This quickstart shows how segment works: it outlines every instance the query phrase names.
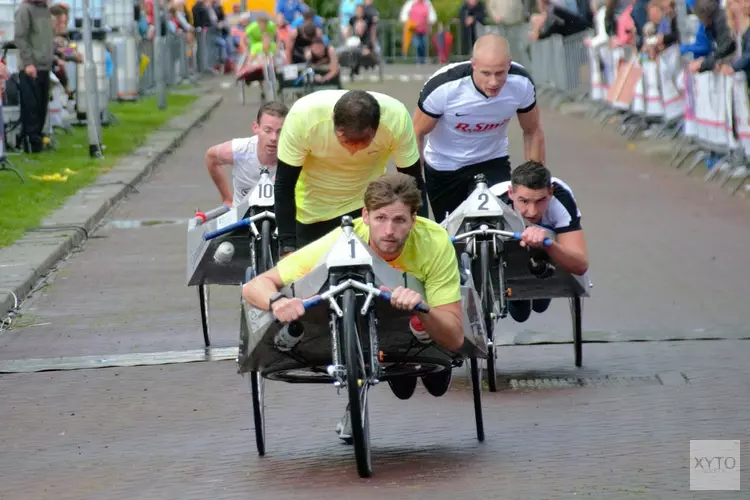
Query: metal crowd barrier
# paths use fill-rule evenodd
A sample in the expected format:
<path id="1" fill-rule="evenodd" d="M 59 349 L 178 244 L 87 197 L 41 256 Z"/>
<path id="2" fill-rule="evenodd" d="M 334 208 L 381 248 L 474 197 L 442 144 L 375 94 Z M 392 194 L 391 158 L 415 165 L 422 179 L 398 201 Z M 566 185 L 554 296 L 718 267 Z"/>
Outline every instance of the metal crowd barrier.
<path id="1" fill-rule="evenodd" d="M 686 71 L 677 45 L 670 47 L 653 60 L 629 47 L 590 46 L 590 32 L 564 37 L 556 35 L 530 44 L 531 72 L 540 94 L 547 94 L 556 105 L 566 102 L 585 102 L 588 118 L 605 123 L 618 119 L 620 132 L 631 140 L 638 138 L 677 140 L 670 163 L 690 175 L 703 163 L 707 168 L 705 181 L 718 181 L 733 193 L 743 190 L 750 193 L 750 171 L 747 158 L 750 154 L 750 136 L 748 86 L 744 73 L 729 77 L 717 72 L 691 73 Z"/>
<path id="2" fill-rule="evenodd" d="M 416 59 L 416 52 L 413 42 L 409 45 L 408 50 L 404 52 L 404 25 L 399 20 L 391 19 L 379 19 L 376 29 L 376 35 L 381 55 L 386 63 L 414 63 Z M 471 47 L 463 40 L 461 22 L 453 19 L 450 23 L 441 23 L 432 27 L 426 46 L 426 57 L 429 62 L 439 62 L 439 57 L 433 42 L 433 37 L 440 32 L 449 33 L 452 39 L 451 48 L 449 52 L 449 61 L 460 61 L 467 60 L 471 53 Z M 344 43 L 340 20 L 336 18 L 330 18 L 325 21 L 323 31 L 331 43 L 336 47 L 341 47 Z M 482 29 L 481 25 L 477 25 L 476 32 L 478 37 Z"/>

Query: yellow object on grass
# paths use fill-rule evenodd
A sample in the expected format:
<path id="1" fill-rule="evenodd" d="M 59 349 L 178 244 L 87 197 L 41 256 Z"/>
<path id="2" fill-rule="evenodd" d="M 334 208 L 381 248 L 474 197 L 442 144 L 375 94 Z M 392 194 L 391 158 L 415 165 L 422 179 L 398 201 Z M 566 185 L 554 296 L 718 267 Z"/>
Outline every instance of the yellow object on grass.
<path id="1" fill-rule="evenodd" d="M 52 174 L 45 174 L 40 176 L 34 175 L 29 176 L 33 179 L 46 182 L 67 182 L 68 178 L 67 174 L 64 176 L 59 173 Z"/>

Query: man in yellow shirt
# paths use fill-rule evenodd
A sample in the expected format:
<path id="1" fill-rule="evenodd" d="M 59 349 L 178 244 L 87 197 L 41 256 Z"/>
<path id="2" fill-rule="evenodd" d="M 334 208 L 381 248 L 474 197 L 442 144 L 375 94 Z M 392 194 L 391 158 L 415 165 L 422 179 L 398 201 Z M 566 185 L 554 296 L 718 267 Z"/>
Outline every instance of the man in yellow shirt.
<path id="1" fill-rule="evenodd" d="M 458 351 L 464 343 L 459 270 L 454 248 L 446 231 L 432 220 L 417 216 L 422 203 L 422 196 L 413 177 L 400 173 L 384 174 L 367 184 L 364 196 L 364 207 L 361 211 L 361 218 L 354 219 L 354 232 L 391 266 L 413 275 L 424 284 L 425 297 L 412 290 L 399 286 L 392 292 L 391 305 L 398 310 L 412 311 L 421 301 L 430 306 L 430 313 L 415 312 L 410 323 L 416 337 L 423 341 L 432 340 L 450 351 Z M 305 314 L 302 298 L 285 298 L 279 290 L 309 273 L 341 234 L 342 228 L 338 228 L 281 260 L 276 267 L 256 277 L 244 285 L 242 295 L 247 302 L 258 309 L 272 311 L 275 317 L 282 322 L 296 321 Z M 438 396 L 446 392 L 451 380 L 451 370 L 445 371 L 423 377 L 423 382 L 431 394 Z M 388 380 L 389 384 L 398 398 L 407 399 L 413 394 L 416 383 L 414 376 Z M 338 436 L 347 441 L 350 437 L 348 413 L 337 427 Z"/>
<path id="2" fill-rule="evenodd" d="M 359 90 L 326 90 L 312 93 L 297 101 L 290 109 L 279 139 L 277 172 L 275 184 L 275 210 L 281 254 L 285 255 L 317 239 L 340 225 L 342 215 L 350 215 L 353 219 L 359 215 L 366 186 L 385 172 L 390 156 L 400 171 L 415 178 L 423 199 L 421 216 L 428 217 L 427 202 L 416 140 L 409 111 L 401 102 L 387 95 Z"/>

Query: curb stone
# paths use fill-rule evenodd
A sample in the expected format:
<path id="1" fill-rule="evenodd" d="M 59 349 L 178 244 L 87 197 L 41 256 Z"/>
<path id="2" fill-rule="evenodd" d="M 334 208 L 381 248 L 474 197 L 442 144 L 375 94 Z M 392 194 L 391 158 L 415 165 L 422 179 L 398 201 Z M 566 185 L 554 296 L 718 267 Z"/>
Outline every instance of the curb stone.
<path id="1" fill-rule="evenodd" d="M 62 207 L 43 219 L 39 227 L 28 231 L 17 241 L 8 247 L 0 249 L 0 319 L 12 311 L 16 304 L 11 290 L 20 302 L 33 290 L 39 280 L 51 271 L 53 267 L 87 239 L 113 206 L 134 190 L 136 185 L 149 175 L 170 152 L 178 147 L 191 130 L 203 123 L 222 101 L 222 95 L 210 94 L 199 98 L 188 112 L 173 118 L 162 127 L 154 131 L 144 145 L 125 157 L 110 171 L 101 175 L 90 185 L 83 188 L 69 198 Z"/>

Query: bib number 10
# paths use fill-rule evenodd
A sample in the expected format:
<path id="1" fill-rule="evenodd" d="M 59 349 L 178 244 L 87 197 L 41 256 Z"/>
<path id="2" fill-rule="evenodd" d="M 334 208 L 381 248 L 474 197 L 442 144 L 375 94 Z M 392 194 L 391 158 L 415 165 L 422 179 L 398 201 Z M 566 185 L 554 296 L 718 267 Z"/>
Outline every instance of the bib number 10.
<path id="1" fill-rule="evenodd" d="M 274 186 L 271 184 L 264 184 L 259 186 L 258 193 L 258 199 L 270 199 L 274 197 Z"/>

